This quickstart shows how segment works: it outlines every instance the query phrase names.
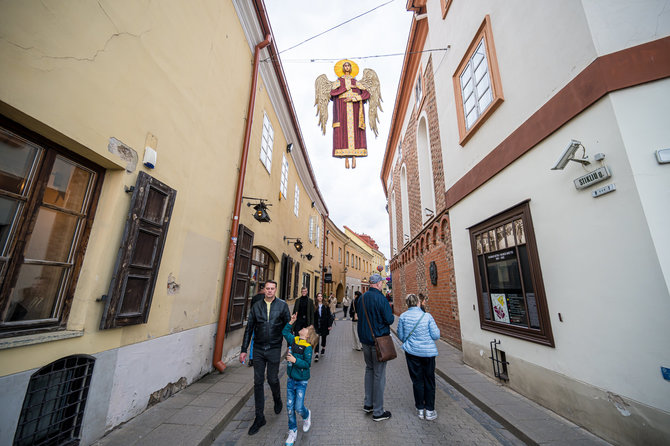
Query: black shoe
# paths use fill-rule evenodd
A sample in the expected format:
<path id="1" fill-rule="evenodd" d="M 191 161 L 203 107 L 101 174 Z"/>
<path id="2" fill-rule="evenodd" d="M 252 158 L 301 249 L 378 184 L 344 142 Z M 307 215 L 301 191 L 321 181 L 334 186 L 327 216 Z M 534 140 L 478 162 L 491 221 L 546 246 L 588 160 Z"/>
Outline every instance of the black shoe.
<path id="1" fill-rule="evenodd" d="M 373 414 L 373 420 L 376 421 L 380 421 L 390 419 L 392 415 L 391 415 L 390 411 L 385 411 L 384 413 L 378 416 L 374 416 Z"/>
<path id="2" fill-rule="evenodd" d="M 367 413 L 368 413 L 368 414 L 373 412 L 373 406 L 365 406 L 364 404 L 363 411 Z"/>
<path id="3" fill-rule="evenodd" d="M 266 424 L 266 421 L 264 417 L 260 418 L 256 417 L 253 423 L 249 429 L 248 431 L 248 435 L 253 435 L 257 433 L 260 429 L 260 428 Z"/>
<path id="4" fill-rule="evenodd" d="M 281 399 L 278 399 L 274 401 L 274 410 L 275 414 L 277 414 L 281 413 L 283 406 Z"/>
<path id="5" fill-rule="evenodd" d="M 322 348 L 321 353 L 321 355 L 325 354 L 325 348 Z"/>

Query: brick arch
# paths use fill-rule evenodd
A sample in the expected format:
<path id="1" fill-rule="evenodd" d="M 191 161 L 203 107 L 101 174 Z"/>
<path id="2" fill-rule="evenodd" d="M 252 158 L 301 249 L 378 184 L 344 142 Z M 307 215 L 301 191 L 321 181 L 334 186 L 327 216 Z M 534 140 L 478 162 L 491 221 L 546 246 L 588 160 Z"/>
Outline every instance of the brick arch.
<path id="1" fill-rule="evenodd" d="M 441 231 L 441 237 L 442 239 L 446 239 L 448 235 L 447 230 L 448 223 L 448 219 L 446 217 L 442 219 L 440 223 Z"/>
<path id="2" fill-rule="evenodd" d="M 420 253 L 423 253 L 425 250 L 425 239 L 423 236 L 420 240 Z"/>
<path id="3" fill-rule="evenodd" d="M 431 245 L 431 233 L 429 229 L 426 234 L 426 250 L 429 250 Z"/>
<path id="4" fill-rule="evenodd" d="M 433 228 L 433 244 L 435 245 L 437 242 L 437 237 L 438 227 L 436 223 Z"/>

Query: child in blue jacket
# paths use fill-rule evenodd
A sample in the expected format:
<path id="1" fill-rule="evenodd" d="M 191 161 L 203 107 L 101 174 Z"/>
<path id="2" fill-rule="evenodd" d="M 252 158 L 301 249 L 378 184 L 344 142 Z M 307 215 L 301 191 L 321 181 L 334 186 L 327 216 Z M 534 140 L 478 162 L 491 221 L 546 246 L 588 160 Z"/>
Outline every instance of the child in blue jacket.
<path id="1" fill-rule="evenodd" d="M 310 370 L 314 344 L 319 342 L 313 326 L 302 328 L 295 337 L 292 333 L 292 327 L 297 319 L 298 314 L 294 313 L 282 332 L 289 346 L 289 350 L 286 357 L 287 361 L 287 407 L 289 431 L 285 446 L 293 446 L 297 437 L 297 425 L 295 412 L 299 413 L 303 419 L 303 432 L 307 432 L 311 425 L 311 412 L 304 405 L 305 394 L 310 374 Z"/>

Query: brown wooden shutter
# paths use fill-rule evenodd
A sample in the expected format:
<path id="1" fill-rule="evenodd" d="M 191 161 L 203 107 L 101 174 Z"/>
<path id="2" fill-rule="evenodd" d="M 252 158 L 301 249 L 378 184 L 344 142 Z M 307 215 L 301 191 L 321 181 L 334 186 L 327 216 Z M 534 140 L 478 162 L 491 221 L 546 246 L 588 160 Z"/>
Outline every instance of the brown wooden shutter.
<path id="1" fill-rule="evenodd" d="M 172 212 L 177 192 L 144 172 L 140 171 L 131 200 L 130 209 L 109 290 L 105 303 L 100 329 L 106 329 L 143 323 L 147 321 Z"/>
<path id="2" fill-rule="evenodd" d="M 250 276 L 254 234 L 250 229 L 240 223 L 239 227 L 235 261 L 228 314 L 227 330 L 233 330 L 242 327 L 246 319 L 249 285 Z"/>

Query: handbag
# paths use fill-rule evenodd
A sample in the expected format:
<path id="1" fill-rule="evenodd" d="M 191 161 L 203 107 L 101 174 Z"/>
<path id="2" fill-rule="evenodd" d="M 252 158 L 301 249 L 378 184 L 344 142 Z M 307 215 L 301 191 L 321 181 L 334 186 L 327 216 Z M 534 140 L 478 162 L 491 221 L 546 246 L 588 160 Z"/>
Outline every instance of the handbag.
<path id="1" fill-rule="evenodd" d="M 375 345 L 377 360 L 379 362 L 385 362 L 396 358 L 397 356 L 395 349 L 393 340 L 390 335 L 375 336 L 371 326 L 365 305 L 364 298 L 362 304 L 365 314 Z"/>

